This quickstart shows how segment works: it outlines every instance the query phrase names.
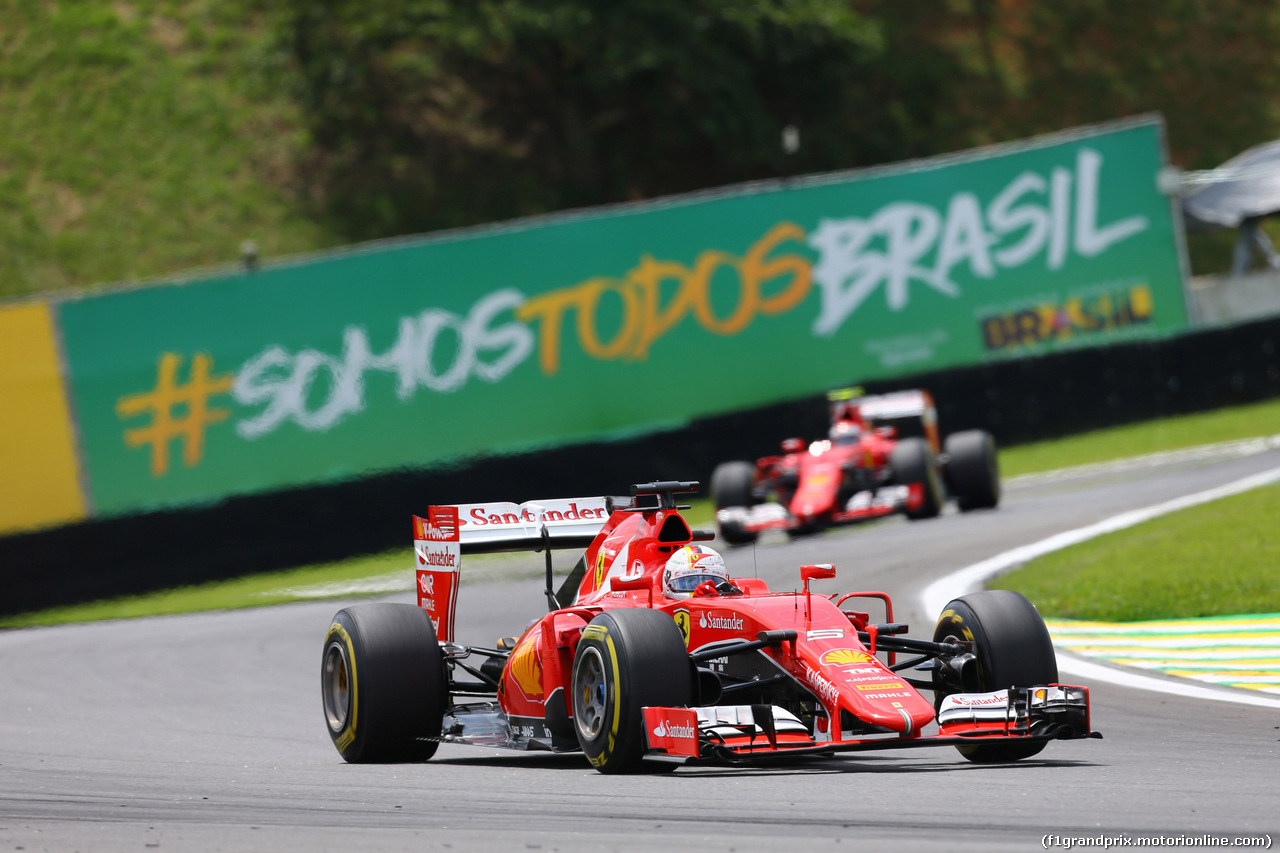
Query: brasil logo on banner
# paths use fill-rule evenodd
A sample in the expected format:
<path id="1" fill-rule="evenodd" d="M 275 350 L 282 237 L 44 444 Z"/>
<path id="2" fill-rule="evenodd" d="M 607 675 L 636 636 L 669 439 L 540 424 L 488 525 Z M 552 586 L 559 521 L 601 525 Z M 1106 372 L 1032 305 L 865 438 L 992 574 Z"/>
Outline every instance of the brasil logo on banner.
<path id="1" fill-rule="evenodd" d="M 418 605 L 428 613 L 439 641 L 449 642 L 454 639 L 454 624 L 460 565 L 460 546 L 458 508 L 453 506 L 429 507 L 427 518 L 413 517 L 414 527 Z"/>

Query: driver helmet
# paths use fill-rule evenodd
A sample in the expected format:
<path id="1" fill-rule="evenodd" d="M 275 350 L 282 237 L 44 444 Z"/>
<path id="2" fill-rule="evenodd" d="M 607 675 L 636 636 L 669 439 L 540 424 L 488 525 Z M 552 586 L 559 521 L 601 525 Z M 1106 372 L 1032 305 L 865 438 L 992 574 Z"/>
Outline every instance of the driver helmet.
<path id="1" fill-rule="evenodd" d="M 833 425 L 830 430 L 829 435 L 830 440 L 835 444 L 839 445 L 852 444 L 858 441 L 861 437 L 862 431 L 858 424 L 852 421 L 844 420 Z"/>
<path id="2" fill-rule="evenodd" d="M 677 550 L 668 560 L 664 569 L 663 580 L 664 591 L 667 596 L 674 598 L 688 598 L 699 585 L 709 580 L 716 583 L 729 581 L 729 574 L 724 559 L 715 551 L 702 545 L 687 545 Z"/>

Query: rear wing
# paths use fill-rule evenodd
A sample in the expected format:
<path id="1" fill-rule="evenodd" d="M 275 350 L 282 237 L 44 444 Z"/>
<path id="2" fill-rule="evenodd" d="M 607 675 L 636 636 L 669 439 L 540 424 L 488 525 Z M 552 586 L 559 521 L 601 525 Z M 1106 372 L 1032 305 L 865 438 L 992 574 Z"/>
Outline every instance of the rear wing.
<path id="1" fill-rule="evenodd" d="M 829 392 L 828 397 L 832 425 L 843 419 L 861 420 L 866 427 L 894 426 L 901 436 L 921 435 L 928 440 L 936 453 L 940 451 L 935 403 L 928 391 L 917 389 L 899 391 L 881 395 L 864 396 L 860 388 Z"/>
<path id="2" fill-rule="evenodd" d="M 555 549 L 587 548 L 608 519 L 610 508 L 604 496 L 529 501 L 519 505 L 508 501 L 457 505 L 459 542 L 463 554 L 529 550 L 536 551 L 548 546 Z"/>

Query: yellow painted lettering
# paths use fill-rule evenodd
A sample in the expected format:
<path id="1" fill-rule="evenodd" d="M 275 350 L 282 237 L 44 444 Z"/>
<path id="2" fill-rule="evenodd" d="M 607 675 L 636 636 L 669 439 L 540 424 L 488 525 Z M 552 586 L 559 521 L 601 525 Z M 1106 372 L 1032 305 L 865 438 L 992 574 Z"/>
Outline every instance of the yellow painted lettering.
<path id="1" fill-rule="evenodd" d="M 579 293 L 577 304 L 577 330 L 580 343 L 585 353 L 599 360 L 610 360 L 618 358 L 628 350 L 641 318 L 639 300 L 635 291 L 624 282 L 606 278 L 595 278 L 576 286 Z M 613 291 L 623 299 L 623 323 L 613 339 L 607 346 L 600 341 L 596 326 L 596 314 L 600 299 L 606 291 Z"/>

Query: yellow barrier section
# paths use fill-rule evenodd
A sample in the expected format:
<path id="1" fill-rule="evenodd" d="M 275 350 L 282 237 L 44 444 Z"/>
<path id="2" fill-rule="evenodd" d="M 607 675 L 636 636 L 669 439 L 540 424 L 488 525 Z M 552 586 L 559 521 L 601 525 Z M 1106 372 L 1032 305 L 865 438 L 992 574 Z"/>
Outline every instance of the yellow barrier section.
<path id="1" fill-rule="evenodd" d="M 78 483 L 72 428 L 58 365 L 51 312 L 44 302 L 0 308 L 0 534 L 80 520 L 85 514 L 84 500 Z"/>

